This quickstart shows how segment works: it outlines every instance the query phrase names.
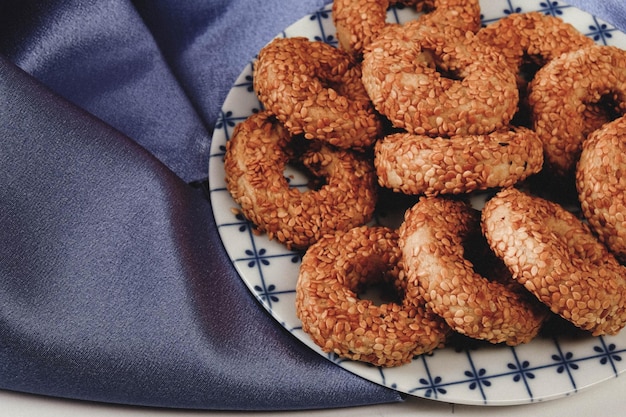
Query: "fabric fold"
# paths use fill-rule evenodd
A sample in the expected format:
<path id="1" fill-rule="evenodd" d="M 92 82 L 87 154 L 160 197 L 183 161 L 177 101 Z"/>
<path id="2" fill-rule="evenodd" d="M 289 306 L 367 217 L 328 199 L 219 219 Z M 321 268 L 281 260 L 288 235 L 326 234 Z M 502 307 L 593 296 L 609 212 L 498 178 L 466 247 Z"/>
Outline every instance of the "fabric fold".
<path id="1" fill-rule="evenodd" d="M 150 406 L 215 409 L 284 409 L 334 407 L 400 400 L 397 393 L 354 376 L 309 350 L 275 323 L 254 300 L 237 275 L 221 246 L 205 190 L 188 185 L 147 151 L 111 127 L 45 89 L 27 75 L 2 58 L 0 70 L 0 231 L 0 388 L 63 397 Z"/>
<path id="2" fill-rule="evenodd" d="M 0 53 L 51 89 L 73 103 L 96 116 L 143 146 L 187 182 L 205 178 L 210 134 L 170 69 L 152 35 L 132 4 L 126 0 L 109 0 L 100 2 L 63 1 L 31 2 L 8 0 L 0 4 Z"/>

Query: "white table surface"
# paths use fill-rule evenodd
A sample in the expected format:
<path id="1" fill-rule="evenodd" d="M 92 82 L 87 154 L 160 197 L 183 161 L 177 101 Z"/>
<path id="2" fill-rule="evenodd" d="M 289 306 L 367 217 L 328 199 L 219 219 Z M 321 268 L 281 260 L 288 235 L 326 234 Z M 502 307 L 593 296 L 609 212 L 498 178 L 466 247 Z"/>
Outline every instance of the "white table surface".
<path id="1" fill-rule="evenodd" d="M 534 416 L 566 417 L 593 417 L 622 417 L 626 409 L 626 373 L 618 377 L 564 398 L 525 405 L 501 407 L 489 407 L 454 405 L 411 397 L 402 403 L 340 409 L 291 412 L 271 412 L 253 413 L 158 409 L 141 407 L 133 407 L 59 399 L 5 391 L 0 391 L 0 416 L 5 417 L 121 417 L 211 417 L 243 415 L 253 417 L 278 416 L 282 417 L 299 416 L 326 417 L 324 416 L 363 417 L 375 416 L 380 417 L 415 416 L 432 417 L 444 416 L 467 417 L 487 417 L 491 416 L 524 417 Z"/>

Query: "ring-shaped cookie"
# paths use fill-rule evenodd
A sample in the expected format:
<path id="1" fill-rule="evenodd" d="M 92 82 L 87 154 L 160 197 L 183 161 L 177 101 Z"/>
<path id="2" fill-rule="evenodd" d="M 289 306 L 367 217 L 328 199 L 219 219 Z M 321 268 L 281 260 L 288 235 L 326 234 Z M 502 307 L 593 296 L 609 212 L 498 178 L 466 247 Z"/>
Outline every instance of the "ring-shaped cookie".
<path id="1" fill-rule="evenodd" d="M 626 51 L 612 46 L 593 45 L 560 56 L 552 60 L 538 71 L 529 86 L 528 102 L 532 113 L 533 127 L 543 142 L 546 164 L 556 175 L 563 176 L 571 175 L 579 158 L 582 144 L 589 130 L 585 125 L 585 113 L 588 106 L 593 106 L 608 97 L 616 104 L 618 112 L 626 113 Z"/>
<path id="2" fill-rule="evenodd" d="M 296 312 L 302 323 L 304 331 L 326 352 L 333 352 L 339 356 L 386 367 L 401 365 L 410 362 L 414 356 L 427 353 L 443 345 L 450 329 L 435 315 L 426 310 L 420 296 L 408 300 L 404 295 L 405 284 L 400 264 L 401 253 L 396 232 L 385 227 L 374 227 L 362 226 L 347 231 L 325 236 L 307 250 L 303 258 L 296 287 Z M 384 280 L 394 286 L 400 298 L 406 298 L 402 303 L 388 302 L 378 305 L 371 300 L 359 298 L 358 294 L 362 287 L 372 284 Z"/>
<path id="3" fill-rule="evenodd" d="M 626 261 L 626 116 L 622 116 L 592 133 L 583 141 L 581 153 L 576 170 L 576 184 L 582 212 L 592 229 L 598 236 L 622 262 Z"/>
<path id="4" fill-rule="evenodd" d="M 482 212 L 483 232 L 496 255 L 501 258 L 510 270 L 514 278 L 524 286 L 555 313 L 594 335 L 615 334 L 626 325 L 626 267 L 620 265 L 614 256 L 592 234 L 587 226 L 573 214 L 554 202 L 529 195 L 514 188 L 507 188 L 486 202 Z"/>
<path id="5" fill-rule="evenodd" d="M 303 37 L 276 38 L 261 50 L 254 65 L 253 86 L 261 103 L 281 121 L 293 135 L 303 134 L 308 139 L 319 139 L 341 148 L 366 149 L 379 137 L 382 130 L 382 123 L 379 116 L 374 110 L 362 83 L 360 66 L 345 52 L 321 41 L 313 41 Z"/>
<path id="6" fill-rule="evenodd" d="M 471 135 L 446 138 L 400 133 L 389 135 L 376 143 L 374 164 L 376 168 L 379 185 L 406 194 L 420 195 L 457 194 L 497 187 L 505 187 L 513 184 L 541 171 L 543 163 L 543 144 L 532 130 L 520 127 L 513 130 L 498 131 L 487 135 Z"/>
<path id="7" fill-rule="evenodd" d="M 441 24 L 457 26 L 468 31 L 478 31 L 481 23 L 479 2 L 475 0 L 337 0 L 333 1 L 332 14 L 336 30 L 337 38 L 342 49 L 347 51 L 355 57 L 360 58 L 364 48 L 373 41 L 387 24 L 387 9 L 396 4 L 413 7 L 421 13 L 418 18 L 419 23 L 424 25 L 428 24 L 435 25 Z"/>
<path id="8" fill-rule="evenodd" d="M 474 33 L 462 31 L 452 27 L 423 26 L 410 22 L 402 26 L 386 26 L 375 40 L 365 49 L 362 67 L 364 85 L 376 109 L 388 118 L 394 126 L 412 133 L 447 137 L 456 135 L 485 134 L 507 127 L 517 109 L 519 96 L 515 76 L 502 57 L 489 46 L 480 41 Z"/>
<path id="9" fill-rule="evenodd" d="M 252 115 L 238 125 L 226 144 L 225 167 L 227 188 L 235 201 L 239 204 L 244 215 L 271 239 L 275 239 L 294 249 L 306 248 L 325 234 L 347 229 L 367 223 L 372 217 L 376 202 L 376 182 L 373 165 L 359 153 L 332 148 L 318 141 L 304 141 L 308 148 L 298 159 L 314 176 L 324 178 L 321 188 L 302 191 L 289 185 L 284 175 L 285 166 L 295 158 L 289 148 L 293 136 L 268 112 L 259 112 Z"/>
<path id="10" fill-rule="evenodd" d="M 480 29 L 477 33 L 479 39 L 495 48 L 505 59 L 513 71 L 520 76 L 520 87 L 535 74 L 522 74 L 525 65 L 540 68 L 548 62 L 564 53 L 576 50 L 594 44 L 593 40 L 580 32 L 573 26 L 557 17 L 540 12 L 529 12 L 527 13 L 512 13 L 503 18 Z"/>
<path id="11" fill-rule="evenodd" d="M 407 277 L 407 292 L 411 297 L 416 291 L 423 296 L 431 310 L 442 317 L 453 330 L 470 337 L 494 343 L 504 343 L 508 345 L 517 345 L 528 342 L 538 334 L 546 317 L 546 309 L 524 291 L 515 291 L 500 280 L 490 280 L 475 271 L 473 265 L 465 256 L 464 241 L 480 232 L 480 214 L 466 203 L 440 197 L 423 197 L 406 212 L 403 224 L 399 227 L 400 245 L 403 251 L 403 262 Z"/>

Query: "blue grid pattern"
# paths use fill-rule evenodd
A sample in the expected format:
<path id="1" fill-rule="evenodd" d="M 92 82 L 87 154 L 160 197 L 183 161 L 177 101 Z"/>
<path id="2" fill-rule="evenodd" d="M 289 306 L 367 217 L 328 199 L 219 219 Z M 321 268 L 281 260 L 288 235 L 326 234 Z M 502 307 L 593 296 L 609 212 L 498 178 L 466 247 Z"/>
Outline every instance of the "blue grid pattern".
<path id="1" fill-rule="evenodd" d="M 466 379 L 462 379 L 451 382 L 444 382 L 444 376 L 433 375 L 428 371 L 426 377 L 419 378 L 419 386 L 410 390 L 410 394 L 423 393 L 423 397 L 436 399 L 440 396 L 444 397 L 447 392 L 446 388 L 455 385 L 466 385 L 469 390 L 478 390 L 486 405 L 488 402 L 487 389 L 500 378 L 506 378 L 515 383 L 520 383 L 524 385 L 529 401 L 535 401 L 535 396 L 529 382 L 537 377 L 537 371 L 544 370 L 553 370 L 558 374 L 566 375 L 571 385 L 572 392 L 577 392 L 576 371 L 580 369 L 579 363 L 591 361 L 595 361 L 602 366 L 609 366 L 613 375 L 617 377 L 619 373 L 615 363 L 621 361 L 623 356 L 626 352 L 626 348 L 618 349 L 614 343 L 607 344 L 603 337 L 595 338 L 598 344 L 593 347 L 594 354 L 577 357 L 570 351 L 563 351 L 557 339 L 554 343 L 557 352 L 551 355 L 552 362 L 531 367 L 531 362 L 527 359 L 520 359 L 515 348 L 509 347 L 514 360 L 506 365 L 509 371 L 498 373 L 488 373 L 486 368 L 475 368 L 470 351 L 463 351 L 467 355 L 468 369 L 463 372 Z M 422 356 L 422 360 L 427 370 L 428 356 Z"/>
<path id="2" fill-rule="evenodd" d="M 293 304 L 297 274 L 302 253 L 287 250 L 279 244 L 255 233 L 254 226 L 235 210 L 236 206 L 225 188 L 223 165 L 225 145 L 237 124 L 261 108 L 252 88 L 252 61 L 243 71 L 227 98 L 214 132 L 209 165 L 209 189 L 219 231 L 233 264 L 252 293 L 284 328 L 329 360 L 365 378 L 408 394 L 442 401 L 470 404 L 520 404 L 564 396 L 609 378 L 616 377 L 626 370 L 626 331 L 622 335 L 571 340 L 566 338 L 543 338 L 521 347 L 469 347 L 462 349 L 445 348 L 416 358 L 410 365 L 388 369 L 355 362 L 322 352 L 301 329 Z M 533 0 L 486 0 L 480 3 L 484 10 L 483 25 L 488 24 L 512 13 L 538 11 L 568 20 L 569 16 L 583 17 L 583 22 L 575 22 L 585 28 L 584 33 L 600 44 L 616 44 L 625 48 L 626 42 L 621 33 L 611 26 L 560 1 L 541 1 L 530 4 Z M 333 23 L 329 5 L 297 23 L 278 36 L 297 34 L 337 46 Z M 387 17 L 400 23 L 415 17 L 412 10 L 391 8 Z M 298 26 L 305 21 L 304 28 L 299 32 Z M 549 384 L 540 384 L 547 379 L 551 380 Z M 311 23 L 317 28 L 311 32 Z M 304 183 L 291 186 L 303 187 Z"/>

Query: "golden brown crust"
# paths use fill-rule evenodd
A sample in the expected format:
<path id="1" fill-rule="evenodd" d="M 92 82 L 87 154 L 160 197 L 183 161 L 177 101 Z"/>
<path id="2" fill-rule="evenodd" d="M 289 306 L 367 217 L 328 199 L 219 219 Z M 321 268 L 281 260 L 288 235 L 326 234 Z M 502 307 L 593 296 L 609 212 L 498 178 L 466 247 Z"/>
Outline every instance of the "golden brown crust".
<path id="1" fill-rule="evenodd" d="M 449 328 L 473 338 L 512 345 L 528 342 L 538 333 L 549 309 L 595 335 L 615 334 L 626 325 L 626 271 L 583 223 L 554 203 L 533 199 L 510 187 L 487 202 L 481 217 L 465 203 L 437 195 L 466 193 L 495 187 L 508 187 L 541 170 L 545 152 L 555 173 L 564 174 L 576 163 L 584 137 L 610 120 L 611 115 L 625 112 L 626 53 L 613 47 L 599 47 L 558 19 L 535 13 L 511 16 L 480 31 L 477 0 L 335 0 L 333 14 L 343 50 L 304 38 L 276 38 L 261 51 L 254 67 L 254 88 L 265 109 L 239 125 L 228 143 L 225 161 L 227 188 L 244 213 L 262 231 L 293 249 L 307 249 L 297 282 L 296 309 L 304 329 L 324 351 L 380 366 L 396 366 L 443 345 Z M 607 165 L 624 166 L 622 143 L 598 144 L 593 134 L 585 143 L 591 155 L 579 164 L 580 199 L 587 218 L 601 237 L 607 228 L 615 238 L 604 238 L 608 246 L 626 241 L 616 227 L 626 227 L 623 186 L 617 183 L 626 174 L 617 169 L 607 172 Z M 374 151 L 379 184 L 399 192 L 425 196 L 407 212 L 398 234 L 388 228 L 360 226 L 371 220 L 376 202 L 376 179 L 373 165 L 351 149 L 368 150 L 382 135 L 383 127 L 378 112 L 389 118 L 394 128 L 409 131 L 388 136 L 376 144 Z M 518 76 L 522 60 L 532 54 L 543 68 L 535 75 L 528 100 L 533 110 L 533 129 L 511 129 L 511 119 L 521 105 L 519 92 L 527 85 Z M 465 243 L 484 232 L 491 248 L 506 265 L 503 276 L 485 278 L 483 267 L 467 257 Z M 377 305 L 356 296 L 359 284 L 384 275 L 405 295 L 403 302 Z M 303 193 L 288 187 L 282 169 L 294 157 L 324 179 L 322 188 Z M 421 19 L 402 25 L 390 25 L 379 19 L 390 4 L 413 5 L 425 12 Z M 306 136 L 309 150 L 295 156 L 292 134 Z M 625 123 L 605 126 L 596 136 L 618 136 Z M 445 20 L 456 13 L 454 25 Z M 612 249 L 626 258 L 617 244 Z M 490 261 L 484 269 L 494 272 Z M 603 211 L 602 218 L 590 210 Z"/>
<path id="2" fill-rule="evenodd" d="M 528 13 L 513 13 L 479 30 L 477 34 L 479 39 L 495 48 L 499 53 L 503 55 L 513 71 L 518 74 L 525 60 L 531 60 L 534 65 L 541 66 L 564 53 L 576 50 L 586 46 L 593 45 L 593 40 L 579 32 L 576 28 L 557 17 L 540 12 L 530 12 Z"/>
<path id="3" fill-rule="evenodd" d="M 388 118 L 394 126 L 412 133 L 433 136 L 447 136 L 474 134 L 485 134 L 507 127 L 517 109 L 519 95 L 514 75 L 502 57 L 478 39 L 475 34 L 448 27 L 421 26 L 409 23 L 402 26 L 386 26 L 378 38 L 366 48 L 362 65 L 363 83 L 376 109 Z"/>
<path id="4" fill-rule="evenodd" d="M 463 243 L 466 238 L 480 231 L 479 214 L 466 203 L 439 197 L 422 197 L 406 214 L 399 232 L 404 264 L 407 275 L 407 292 L 411 295 L 419 292 L 427 302 L 427 307 L 441 316 L 452 329 L 470 337 L 496 343 L 516 345 L 530 341 L 537 335 L 546 316 L 546 310 L 527 299 L 526 294 L 515 291 L 510 286 L 496 280 L 491 281 L 474 271 L 472 263 L 466 259 Z"/>
<path id="5" fill-rule="evenodd" d="M 596 234 L 622 262 L 626 261 L 626 117 L 622 116 L 594 132 L 583 142 L 581 154 L 576 169 L 576 183 L 583 214 Z"/>
<path id="6" fill-rule="evenodd" d="M 382 122 L 374 110 L 361 80 L 361 69 L 348 54 L 321 41 L 314 41 L 301 37 L 292 38 L 276 38 L 261 50 L 254 65 L 253 84 L 259 99 L 266 109 L 274 114 L 287 128 L 293 135 L 302 134 L 308 139 L 319 139 L 341 148 L 363 149 L 372 145 L 382 132 Z"/>
<path id="7" fill-rule="evenodd" d="M 487 202 L 482 212 L 483 231 L 492 249 L 507 265 L 515 278 L 555 313 L 594 335 L 615 334 L 626 325 L 626 270 L 591 233 L 588 227 L 573 214 L 554 202 L 531 196 L 513 188 L 502 190 Z"/>
<path id="8" fill-rule="evenodd" d="M 584 115 L 589 105 L 593 106 L 608 96 L 615 97 L 622 112 L 626 111 L 626 51 L 610 46 L 593 45 L 560 56 L 551 61 L 538 71 L 529 87 L 529 103 L 532 113 L 533 127 L 543 142 L 546 161 L 549 167 L 558 175 L 566 176 L 572 174 L 580 154 L 582 144 L 589 130 L 585 125 Z"/>
<path id="9" fill-rule="evenodd" d="M 424 13 L 418 18 L 419 24 L 437 24 L 454 25 L 467 30 L 476 32 L 480 27 L 480 8 L 478 0 L 344 0 L 335 0 L 333 3 L 332 14 L 340 47 L 359 59 L 364 48 L 370 44 L 387 24 L 386 19 L 386 13 L 390 6 L 397 4 L 415 7 L 416 11 Z"/>
<path id="10" fill-rule="evenodd" d="M 391 302 L 377 305 L 370 300 L 360 299 L 357 294 L 361 286 L 386 278 L 403 296 L 405 287 L 401 264 L 401 252 L 398 246 L 396 232 L 388 228 L 364 226 L 326 236 L 310 247 L 304 255 L 296 287 L 296 312 L 303 324 L 303 328 L 324 351 L 333 352 L 339 356 L 387 367 L 400 365 L 411 361 L 414 356 L 429 352 L 443 345 L 449 330 L 438 317 L 427 311 L 419 297 L 407 299 L 401 304 Z"/>
<path id="11" fill-rule="evenodd" d="M 307 141 L 310 147 L 299 159 L 317 176 L 326 177 L 326 182 L 319 189 L 302 192 L 295 188 L 290 188 L 284 176 L 284 168 L 290 161 L 289 145 L 292 137 L 283 126 L 268 112 L 261 112 L 252 115 L 245 121 L 237 125 L 232 137 L 226 144 L 225 166 L 227 187 L 233 198 L 240 205 L 244 215 L 271 239 L 275 239 L 294 249 L 306 248 L 325 234 L 367 223 L 372 217 L 376 202 L 376 187 L 373 165 L 360 155 L 348 150 L 338 150 L 316 141 Z"/>
<path id="12" fill-rule="evenodd" d="M 389 135 L 375 145 L 375 164 L 379 184 L 398 192 L 419 195 L 457 194 L 497 187 L 504 187 L 512 185 L 541 170 L 543 162 L 543 148 L 541 142 L 533 131 L 523 128 L 496 132 L 486 135 L 459 136 L 451 138 L 432 138 L 427 136 L 404 133 Z"/>

